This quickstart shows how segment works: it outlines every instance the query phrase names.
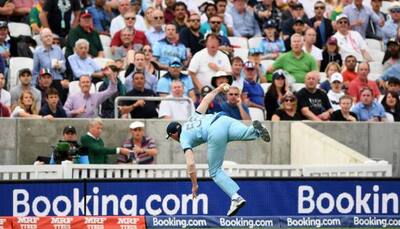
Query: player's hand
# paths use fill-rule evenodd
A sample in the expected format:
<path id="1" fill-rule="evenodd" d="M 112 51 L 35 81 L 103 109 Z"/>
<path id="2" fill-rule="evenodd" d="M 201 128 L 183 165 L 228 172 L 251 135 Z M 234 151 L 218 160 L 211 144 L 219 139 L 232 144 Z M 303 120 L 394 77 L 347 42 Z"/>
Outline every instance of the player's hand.
<path id="1" fill-rule="evenodd" d="M 198 188 L 199 188 L 198 185 L 193 185 L 192 188 L 192 194 L 194 200 L 197 196 Z"/>

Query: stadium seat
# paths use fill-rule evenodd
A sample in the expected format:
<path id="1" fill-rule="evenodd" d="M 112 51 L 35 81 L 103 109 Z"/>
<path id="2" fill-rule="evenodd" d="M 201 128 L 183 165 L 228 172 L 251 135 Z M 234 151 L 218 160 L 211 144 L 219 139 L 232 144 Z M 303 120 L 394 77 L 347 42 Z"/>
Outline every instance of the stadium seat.
<path id="1" fill-rule="evenodd" d="M 24 57 L 12 57 L 11 59 L 10 57 L 9 72 L 8 81 L 8 85 L 10 89 L 18 84 L 18 73 L 20 69 L 26 68 L 33 69 L 33 60 L 32 58 Z"/>
<path id="2" fill-rule="evenodd" d="M 248 44 L 249 48 L 258 48 L 260 47 L 260 43 L 263 38 L 264 37 L 253 37 L 248 40 Z"/>
<path id="3" fill-rule="evenodd" d="M 381 62 L 379 62 L 373 61 L 375 62 L 371 62 L 369 63 L 370 67 L 370 72 L 373 73 L 381 74 L 382 75 L 384 71 L 383 64 L 382 66 Z"/>
<path id="4" fill-rule="evenodd" d="M 41 40 L 40 35 L 36 34 L 38 35 L 35 35 L 32 37 L 35 41 L 37 45 L 36 47 L 38 47 L 42 45 L 42 41 Z"/>
<path id="5" fill-rule="evenodd" d="M 111 37 L 106 35 L 101 34 L 100 37 L 101 43 L 104 49 L 104 47 L 110 47 L 111 41 Z"/>
<path id="6" fill-rule="evenodd" d="M 380 73 L 374 73 L 372 72 L 368 74 L 368 79 L 371 80 L 375 81 L 379 79 L 380 78 L 382 74 Z"/>
<path id="7" fill-rule="evenodd" d="M 385 122 L 394 122 L 394 118 L 392 114 L 387 112 L 385 112 L 386 117 L 387 121 Z"/>
<path id="8" fill-rule="evenodd" d="M 232 46 L 236 48 L 243 48 L 248 49 L 248 39 L 243 37 L 228 37 L 229 40 Z"/>
<path id="9" fill-rule="evenodd" d="M 123 85 L 125 82 L 125 78 L 126 80 L 125 75 L 126 71 L 124 70 L 122 71 L 120 71 L 118 75 L 118 77 L 121 81 Z"/>
<path id="10" fill-rule="evenodd" d="M 319 80 L 320 83 L 324 82 L 327 78 L 327 76 L 325 72 L 320 72 L 320 82 Z"/>
<path id="11" fill-rule="evenodd" d="M 265 110 L 259 108 L 253 107 L 249 107 L 249 114 L 251 118 L 251 120 L 255 120 L 264 121 L 266 116 L 266 114 Z"/>
<path id="12" fill-rule="evenodd" d="M 262 60 L 261 63 L 265 68 L 267 68 L 274 63 L 274 60 Z"/>
<path id="13" fill-rule="evenodd" d="M 262 83 L 260 84 L 264 91 L 264 95 L 266 93 L 271 84 L 272 83 Z"/>
<path id="14" fill-rule="evenodd" d="M 292 90 L 295 92 L 300 90 L 305 87 L 304 83 L 294 83 L 292 86 Z"/>
<path id="15" fill-rule="evenodd" d="M 111 48 L 109 47 L 105 47 L 104 45 L 103 50 L 105 58 L 109 59 L 113 59 L 113 55 L 111 51 Z"/>
<path id="16" fill-rule="evenodd" d="M 248 49 L 246 48 L 234 48 L 234 56 L 239 56 L 244 62 L 248 60 Z"/>
<path id="17" fill-rule="evenodd" d="M 93 59 L 96 63 L 100 65 L 101 68 L 104 68 L 108 63 L 113 62 L 113 60 L 108 58 L 103 58 L 97 57 Z"/>
<path id="18" fill-rule="evenodd" d="M 81 90 L 79 86 L 79 81 L 75 80 L 77 81 L 74 81 L 70 82 L 69 87 L 69 94 L 72 94 L 79 93 Z M 96 88 L 94 84 L 93 83 L 91 84 L 90 93 L 94 93 L 96 92 Z"/>
<path id="19" fill-rule="evenodd" d="M 369 49 L 370 50 L 376 50 L 383 51 L 383 46 L 381 41 L 374 39 L 366 38 L 368 39 L 365 39 L 366 42 Z"/>
<path id="20" fill-rule="evenodd" d="M 370 53 L 372 60 L 376 62 L 380 62 L 381 63 L 384 57 L 385 53 L 383 51 L 377 50 L 372 50 L 368 53 Z"/>
<path id="21" fill-rule="evenodd" d="M 97 92 L 98 92 L 100 88 L 103 83 L 103 81 L 99 81 L 101 82 L 97 82 L 95 86 L 96 93 Z"/>
<path id="22" fill-rule="evenodd" d="M 17 37 L 21 35 L 28 36 L 32 36 L 31 29 L 29 25 L 24 23 L 10 22 L 9 21 L 8 26 L 10 36 L 15 37 Z"/>

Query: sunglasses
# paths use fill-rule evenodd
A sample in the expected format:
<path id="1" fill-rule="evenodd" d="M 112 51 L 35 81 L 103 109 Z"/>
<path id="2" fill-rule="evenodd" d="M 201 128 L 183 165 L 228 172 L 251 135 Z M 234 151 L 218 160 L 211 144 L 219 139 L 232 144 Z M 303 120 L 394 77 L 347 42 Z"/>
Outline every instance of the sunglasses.
<path id="1" fill-rule="evenodd" d="M 212 21 L 209 23 L 214 24 L 221 24 L 223 22 L 219 21 Z"/>
<path id="2" fill-rule="evenodd" d="M 338 24 L 348 24 L 349 22 L 345 20 L 341 20 L 343 21 L 339 21 Z"/>
<path id="3" fill-rule="evenodd" d="M 230 93 L 227 95 L 232 96 L 238 96 L 240 94 L 236 93 Z"/>
<path id="4" fill-rule="evenodd" d="M 400 13 L 400 9 L 393 9 L 389 11 L 392 13 Z"/>
<path id="5" fill-rule="evenodd" d="M 162 16 L 158 17 L 154 17 L 155 20 L 161 20 L 165 18 Z"/>
<path id="6" fill-rule="evenodd" d="M 136 20 L 136 17 L 125 17 L 125 20 Z"/>
<path id="7" fill-rule="evenodd" d="M 200 22 L 200 19 L 190 19 L 191 22 Z"/>
<path id="8" fill-rule="evenodd" d="M 292 99 L 286 99 L 283 101 L 288 102 L 294 102 L 296 100 Z"/>
<path id="9" fill-rule="evenodd" d="M 316 10 L 321 9 L 322 10 L 326 8 L 323 6 L 318 6 L 313 8 Z"/>
<path id="10" fill-rule="evenodd" d="M 152 49 L 145 49 L 142 51 L 147 52 L 152 52 Z"/>

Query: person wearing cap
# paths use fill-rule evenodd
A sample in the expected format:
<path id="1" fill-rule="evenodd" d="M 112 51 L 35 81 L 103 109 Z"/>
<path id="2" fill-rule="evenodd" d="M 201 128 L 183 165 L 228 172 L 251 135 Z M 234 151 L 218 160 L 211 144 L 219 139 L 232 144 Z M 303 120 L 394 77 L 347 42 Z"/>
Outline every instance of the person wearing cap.
<path id="1" fill-rule="evenodd" d="M 266 68 L 261 62 L 261 58 L 262 50 L 258 48 L 250 48 L 248 54 L 248 61 L 250 61 L 254 63 L 256 69 L 258 82 L 261 83 L 267 83 L 267 78 L 265 77 L 266 73 Z"/>
<path id="2" fill-rule="evenodd" d="M 104 34 L 109 34 L 109 29 L 111 21 L 111 15 L 108 11 L 107 13 L 105 6 L 106 6 L 106 0 L 95 0 L 93 5 L 87 7 L 87 11 L 93 16 L 93 25 L 94 27 L 99 33 Z"/>
<path id="3" fill-rule="evenodd" d="M 168 72 L 165 74 L 158 80 L 157 85 L 157 92 L 159 96 L 164 97 L 170 94 L 171 94 L 172 84 L 173 81 L 177 80 L 181 81 L 183 85 L 184 95 L 191 98 L 193 102 L 196 101 L 196 96 L 194 90 L 194 86 L 191 78 L 187 75 L 182 73 L 182 70 L 183 66 L 179 58 L 174 58 L 172 62 L 169 65 Z"/>
<path id="4" fill-rule="evenodd" d="M 155 9 L 152 14 L 153 15 L 152 28 L 151 26 L 150 30 L 146 31 L 145 34 L 152 47 L 156 44 L 155 43 L 162 39 L 164 39 L 166 35 L 165 26 L 164 14 L 162 10 L 158 9 Z"/>
<path id="5" fill-rule="evenodd" d="M 171 93 L 164 98 L 169 99 L 169 98 L 180 99 L 190 99 L 188 100 L 162 100 L 159 107 L 159 113 L 158 117 L 163 119 L 176 120 L 187 120 L 195 110 L 194 103 L 191 99 L 183 94 L 184 90 L 184 86 L 182 82 L 178 80 L 174 80 L 171 84 Z"/>
<path id="6" fill-rule="evenodd" d="M 139 51 L 134 53 L 133 58 L 133 63 L 130 63 L 127 68 L 125 74 L 125 82 L 124 84 L 127 92 L 131 91 L 134 87 L 132 79 L 132 75 L 136 72 L 143 72 L 145 77 L 145 88 L 150 90 L 154 92 L 155 93 L 157 89 L 157 84 L 158 80 L 156 76 L 147 71 L 146 66 L 146 54 L 142 52 Z"/>
<path id="7" fill-rule="evenodd" d="M 320 82 L 319 87 L 321 89 L 325 91 L 326 93 L 330 91 L 331 89 L 331 84 L 330 80 L 332 75 L 335 73 L 339 73 L 341 72 L 341 68 L 336 62 L 332 62 L 330 63 L 329 63 L 325 70 L 326 78 L 326 80 L 322 82 Z M 347 85 L 342 85 L 344 86 L 343 89 L 347 89 Z M 343 84 L 343 79 L 342 82 Z"/>
<path id="8" fill-rule="evenodd" d="M 7 21 L 0 21 L 0 54 L 3 58 L 3 59 L 7 61 L 11 56 L 10 50 L 11 46 L 11 44 L 8 38 L 9 34 L 8 25 Z"/>
<path id="9" fill-rule="evenodd" d="M 213 180 L 231 199 L 231 205 L 227 213 L 228 216 L 233 216 L 245 205 L 246 201 L 238 192 L 240 188 L 235 181 L 234 181 L 223 171 L 222 166 L 228 142 L 233 141 L 248 141 L 260 138 L 266 142 L 270 142 L 270 135 L 267 129 L 258 121 L 253 121 L 252 126 L 246 126 L 240 121 L 227 116 L 223 112 L 214 114 L 205 115 L 209 105 L 214 99 L 216 95 L 224 91 L 228 84 L 222 84 L 206 95 L 194 113 L 184 125 L 174 121 L 170 123 L 166 128 L 167 138 L 171 138 L 180 143 L 185 155 L 187 170 L 191 180 L 192 186 L 192 198 L 196 198 L 199 188 L 197 179 L 193 148 L 207 142 L 207 156 L 210 176 Z"/>
<path id="10" fill-rule="evenodd" d="M 53 78 L 49 69 L 42 68 L 39 72 L 39 76 L 36 87 L 41 93 L 41 97 L 42 107 L 46 102 L 47 94 L 47 90 L 52 86 Z"/>
<path id="11" fill-rule="evenodd" d="M 222 84 L 227 84 L 232 85 L 233 79 L 231 75 L 223 71 L 219 71 L 212 77 L 211 84 L 213 88 L 217 88 Z M 220 93 L 222 94 L 217 94 L 212 102 L 213 106 L 212 109 L 207 113 L 214 113 L 219 112 L 221 111 L 221 107 L 224 102 L 226 102 L 227 97 L 224 94 Z"/>
<path id="12" fill-rule="evenodd" d="M 380 18 L 380 16 L 374 13 L 370 7 L 363 4 L 363 0 L 353 0 L 353 3 L 344 7 L 343 12 L 344 15 L 347 15 L 349 21 L 350 27 L 351 30 L 356 31 L 365 39 L 368 25 L 370 18 L 373 22 L 373 23 L 377 24 L 381 27 L 383 26 L 385 22 L 383 18 Z"/>
<path id="13" fill-rule="evenodd" d="M 157 145 L 154 139 L 150 137 L 145 135 L 145 124 L 139 121 L 135 121 L 129 125 L 130 133 L 130 137 L 124 140 L 122 146 L 122 147 L 132 150 L 128 155 L 123 155 L 119 154 L 117 159 L 117 163 L 122 164 L 132 163 L 141 164 L 155 164 L 155 158 L 158 153 Z"/>
<path id="14" fill-rule="evenodd" d="M 282 14 L 275 1 L 269 0 L 262 0 L 257 3 L 254 8 L 255 17 L 259 24 L 260 28 L 264 28 L 264 25 L 266 21 L 272 20 L 276 21 L 277 25 L 279 25 L 282 15 Z"/>
<path id="15" fill-rule="evenodd" d="M 340 98 L 346 94 L 342 91 L 343 82 L 343 78 L 342 75 L 338 72 L 335 73 L 331 75 L 329 82 L 330 80 L 331 90 L 328 91 L 327 95 L 331 104 L 333 111 L 340 109 Z"/>
<path id="16" fill-rule="evenodd" d="M 351 30 L 349 18 L 346 14 L 342 14 L 336 17 L 336 24 L 337 32 L 333 35 L 337 40 L 337 42 L 340 48 L 340 53 L 343 58 L 349 55 L 354 55 L 358 61 L 371 61 L 372 59 L 368 51 L 367 50 L 367 46 L 366 42 L 359 32 Z"/>
<path id="17" fill-rule="evenodd" d="M 39 111 L 40 110 L 41 104 L 41 92 L 37 89 L 31 84 L 32 80 L 32 74 L 30 69 L 26 68 L 20 70 L 18 74 L 19 84 L 10 89 L 11 101 L 11 107 L 13 107 L 18 104 L 17 103 L 19 98 L 23 91 L 29 91 L 32 93 L 33 97 L 36 102 L 36 107 Z"/>
<path id="18" fill-rule="evenodd" d="M 49 28 L 56 34 L 63 38 L 67 35 L 71 28 L 76 27 L 79 23 L 79 18 L 81 7 L 79 0 L 65 0 L 62 9 L 63 10 L 59 10 L 58 1 L 45 1 L 42 12 L 39 15 L 40 20 L 43 27 Z M 71 23 L 72 13 L 73 15 L 73 20 L 71 24 Z"/>
<path id="19" fill-rule="evenodd" d="M 299 2 L 294 4 L 290 8 L 290 17 L 287 19 L 282 21 L 282 25 L 281 26 L 283 35 L 283 39 L 286 40 L 293 34 L 295 33 L 295 32 L 294 28 L 293 30 L 294 24 L 299 23 L 303 25 L 307 25 L 305 24 L 308 20 L 307 16 L 304 12 L 304 8 L 302 3 Z"/>
<path id="20" fill-rule="evenodd" d="M 326 45 L 324 45 L 322 53 L 322 59 L 320 67 L 320 71 L 323 72 L 325 72 L 327 67 L 329 64 L 329 63 L 334 62 L 338 64 L 340 66 L 342 66 L 342 57 L 339 52 L 339 47 L 337 43 L 337 41 L 335 37 L 331 36 L 326 43 Z"/>
<path id="21" fill-rule="evenodd" d="M 73 54 L 76 41 L 80 39 L 86 39 L 90 44 L 89 49 L 89 53 L 93 58 L 98 57 L 104 57 L 103 47 L 100 38 L 98 31 L 94 30 L 93 25 L 93 18 L 91 14 L 86 10 L 80 13 L 79 25 L 77 27 L 73 28 L 69 31 L 66 43 L 66 49 L 65 56 L 67 57 Z"/>
<path id="22" fill-rule="evenodd" d="M 306 53 L 307 53 L 314 57 L 315 60 L 317 61 L 318 69 L 320 69 L 320 65 L 322 60 L 322 50 L 318 48 L 314 45 L 316 41 L 316 36 L 317 36 L 316 32 L 314 28 L 309 28 L 305 30 L 304 37 L 303 51 Z"/>
<path id="23" fill-rule="evenodd" d="M 382 29 L 383 36 L 383 40 L 385 44 L 392 38 L 396 38 L 397 36 L 397 32 L 398 26 L 400 23 L 400 2 L 396 1 L 393 1 L 388 9 L 390 13 L 390 19 L 387 20 L 384 25 Z"/>
<path id="24" fill-rule="evenodd" d="M 179 38 L 181 42 L 185 45 L 185 47 L 189 48 L 191 54 L 194 55 L 199 51 L 204 48 L 204 44 L 200 43 L 199 41 L 204 39 L 204 35 L 199 32 L 200 30 L 200 15 L 196 13 L 191 13 L 188 19 L 188 27 L 182 29 L 179 35 Z"/>
<path id="25" fill-rule="evenodd" d="M 327 42 L 328 38 L 332 36 L 334 33 L 334 29 L 333 29 L 331 20 L 325 17 L 324 17 L 326 6 L 324 2 L 319 0 L 315 2 L 314 7 L 315 16 L 309 19 L 308 24 L 308 25 L 316 30 L 317 36 L 315 44 L 315 46 L 321 49 L 324 47 Z"/>
<path id="26" fill-rule="evenodd" d="M 253 62 L 247 61 L 244 65 L 244 80 L 242 96 L 243 102 L 249 107 L 253 107 L 258 108 L 263 110 L 265 109 L 264 102 L 264 96 L 265 92 L 261 86 L 257 81 L 257 70 L 255 65 Z"/>
<path id="27" fill-rule="evenodd" d="M 291 49 L 291 37 L 295 34 L 303 35 L 305 31 L 308 27 L 304 20 L 303 19 L 299 17 L 300 18 L 295 18 L 293 19 L 294 21 L 291 28 L 292 28 L 293 31 L 294 32 L 289 35 L 283 35 L 283 37 L 285 45 L 285 49 L 288 51 L 292 50 Z M 304 39 L 303 40 L 304 42 Z"/>
<path id="28" fill-rule="evenodd" d="M 50 115 L 55 118 L 67 118 L 67 115 L 61 103 L 60 102 L 59 95 L 58 91 L 54 88 L 48 88 L 46 91 L 46 97 L 42 98 L 45 102 L 43 103 L 41 108 L 39 112 L 39 115 L 43 116 Z"/>
<path id="29" fill-rule="evenodd" d="M 361 88 L 359 92 L 360 96 L 359 102 L 357 102 L 351 110 L 353 112 L 357 115 L 357 119 L 360 121 L 387 122 L 386 112 L 384 108 L 381 103 L 377 102 L 378 101 L 374 99 L 373 91 L 372 89 L 368 87 L 363 87 L 365 88 Z"/>
<path id="30" fill-rule="evenodd" d="M 394 65 L 400 63 L 400 45 L 396 39 L 394 37 L 387 42 L 386 47 L 387 47 L 386 50 L 384 58 L 382 62 L 384 71 L 385 71 Z"/>
<path id="31" fill-rule="evenodd" d="M 283 70 L 276 70 L 272 75 L 272 82 L 270 86 L 269 86 L 264 98 L 265 109 L 267 114 L 267 120 L 271 120 L 271 119 L 273 115 L 280 106 L 283 95 L 285 95 L 288 89 L 287 86 L 286 78 L 285 74 Z"/>
<path id="32" fill-rule="evenodd" d="M 234 86 L 231 86 L 226 94 L 226 101 L 223 102 L 221 106 L 221 111 L 225 113 L 228 116 L 238 120 L 251 120 L 251 118 L 249 114 L 249 110 L 247 106 L 246 105 L 242 103 L 241 97 L 241 93 L 240 89 Z"/>
<path id="33" fill-rule="evenodd" d="M 357 78 L 350 82 L 348 89 L 348 94 L 353 97 L 355 102 L 361 101 L 360 100 L 360 90 L 365 87 L 366 87 L 370 88 L 373 92 L 373 97 L 377 99 L 378 99 L 381 94 L 377 84 L 376 81 L 367 79 L 370 72 L 370 67 L 368 63 L 367 62 L 363 62 L 358 65 L 357 74 Z"/>
<path id="34" fill-rule="evenodd" d="M 260 41 L 259 49 L 263 50 L 262 51 L 262 55 L 261 59 L 265 60 L 266 59 L 270 59 L 275 60 L 282 53 L 286 51 L 285 43 L 284 42 L 279 33 L 277 21 L 271 19 L 266 21 L 263 26 L 264 36 L 265 34 L 264 38 Z"/>
<path id="35" fill-rule="evenodd" d="M 254 16 L 253 12 L 248 10 L 246 6 L 247 0 L 234 0 L 233 3 L 233 7 L 231 8 L 230 9 L 229 13 L 231 14 L 233 21 L 234 32 L 234 36 L 245 37 L 250 38 L 256 36 L 261 36 L 261 33 L 260 28 Z"/>
<path id="36" fill-rule="evenodd" d="M 271 121 L 293 121 L 297 120 L 299 121 L 303 119 L 302 115 L 299 112 L 297 108 L 298 104 L 297 98 L 296 97 L 292 92 L 288 91 L 281 97 L 279 101 L 280 105 L 276 111 L 272 114 Z"/>
<path id="37" fill-rule="evenodd" d="M 330 121 L 349 121 L 354 122 L 358 120 L 357 116 L 354 112 L 350 111 L 351 108 L 353 103 L 353 99 L 352 97 L 348 95 L 343 95 L 345 96 L 340 97 L 339 102 L 340 109 L 337 110 L 332 113 Z"/>

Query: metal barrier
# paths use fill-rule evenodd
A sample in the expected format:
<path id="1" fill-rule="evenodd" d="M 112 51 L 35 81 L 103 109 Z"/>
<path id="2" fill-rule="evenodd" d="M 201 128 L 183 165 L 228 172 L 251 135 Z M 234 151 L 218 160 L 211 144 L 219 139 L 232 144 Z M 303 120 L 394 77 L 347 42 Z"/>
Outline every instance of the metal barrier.
<path id="1" fill-rule="evenodd" d="M 192 105 L 191 107 L 192 100 L 189 98 L 185 98 L 171 97 L 173 98 L 167 97 L 162 97 L 138 96 L 119 96 L 115 98 L 114 103 L 114 115 L 115 119 L 118 119 L 118 113 L 119 115 L 118 106 L 119 102 L 122 101 L 142 100 L 149 101 L 161 101 L 165 100 L 178 101 L 188 101 L 188 107 L 189 115 L 195 111 L 192 111 Z"/>

